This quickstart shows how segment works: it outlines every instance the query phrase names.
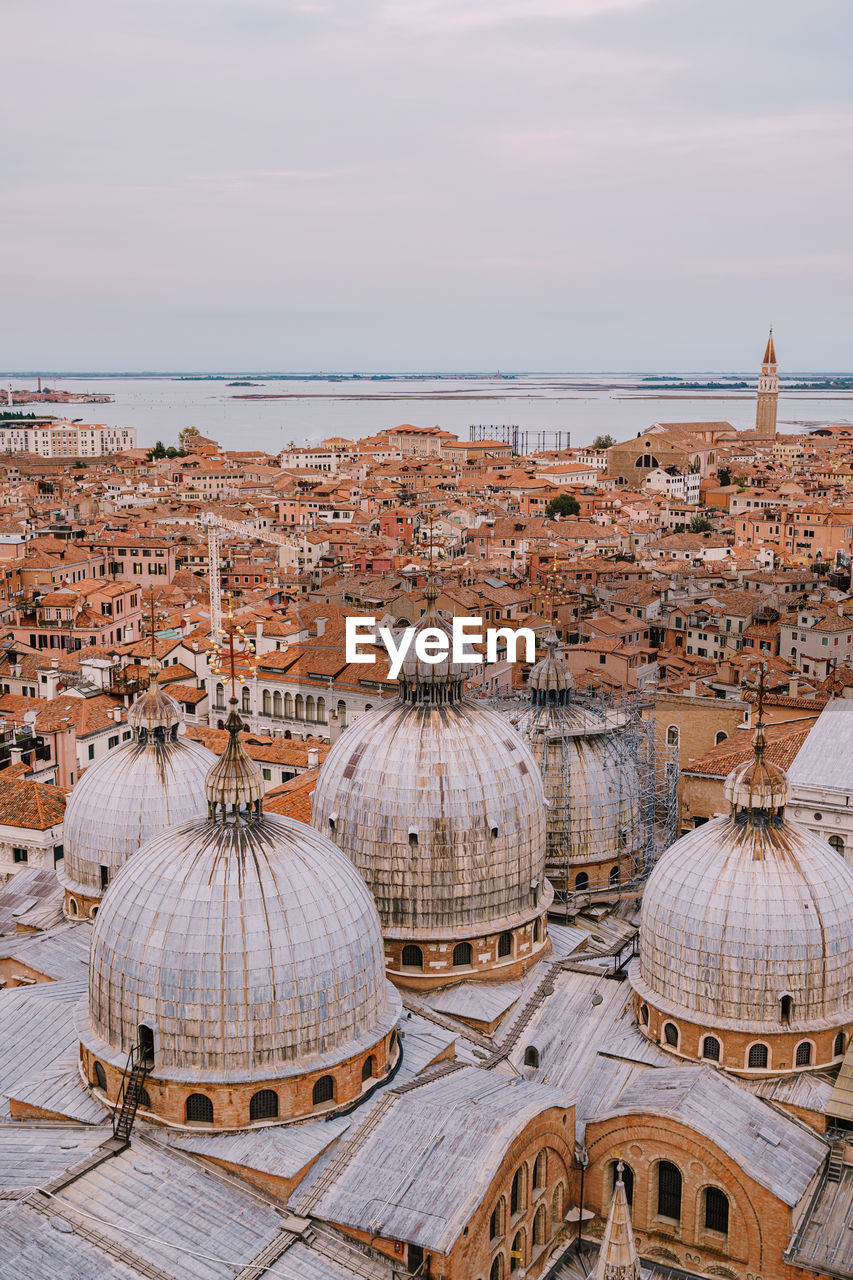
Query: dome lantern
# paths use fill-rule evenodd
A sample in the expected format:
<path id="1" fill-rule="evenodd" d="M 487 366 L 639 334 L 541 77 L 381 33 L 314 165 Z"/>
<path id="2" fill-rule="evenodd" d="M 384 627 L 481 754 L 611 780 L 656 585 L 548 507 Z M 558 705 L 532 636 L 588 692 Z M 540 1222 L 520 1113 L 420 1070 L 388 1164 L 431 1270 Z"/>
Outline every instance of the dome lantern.
<path id="1" fill-rule="evenodd" d="M 402 663 L 398 679 L 399 695 L 403 702 L 412 704 L 425 703 L 436 705 L 458 703 L 464 692 L 465 667 L 452 661 L 452 634 L 437 608 L 436 601 L 440 592 L 434 581 L 429 580 L 422 592 L 427 603 L 424 615 L 414 626 L 414 636 Z M 443 637 L 447 637 L 447 654 L 434 663 L 426 662 L 416 654 L 417 638 L 430 630 L 437 633 L 432 639 L 443 642 Z"/>
<path id="2" fill-rule="evenodd" d="M 205 787 L 208 803 L 208 812 L 211 820 L 242 822 L 257 822 L 261 815 L 261 803 L 264 792 L 264 780 L 261 770 L 248 755 L 239 737 L 243 724 L 237 712 L 237 699 L 232 695 L 230 702 L 230 712 L 225 725 L 229 733 L 229 740 L 223 753 L 206 778 Z"/>

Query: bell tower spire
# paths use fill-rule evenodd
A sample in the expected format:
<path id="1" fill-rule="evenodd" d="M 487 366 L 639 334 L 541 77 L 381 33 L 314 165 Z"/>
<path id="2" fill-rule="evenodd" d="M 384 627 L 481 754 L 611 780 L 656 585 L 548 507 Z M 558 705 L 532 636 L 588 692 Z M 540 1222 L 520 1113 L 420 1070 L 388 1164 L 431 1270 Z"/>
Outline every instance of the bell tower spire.
<path id="1" fill-rule="evenodd" d="M 758 382 L 755 435 L 760 441 L 774 441 L 776 436 L 778 392 L 778 371 L 772 327 L 769 333 Z"/>

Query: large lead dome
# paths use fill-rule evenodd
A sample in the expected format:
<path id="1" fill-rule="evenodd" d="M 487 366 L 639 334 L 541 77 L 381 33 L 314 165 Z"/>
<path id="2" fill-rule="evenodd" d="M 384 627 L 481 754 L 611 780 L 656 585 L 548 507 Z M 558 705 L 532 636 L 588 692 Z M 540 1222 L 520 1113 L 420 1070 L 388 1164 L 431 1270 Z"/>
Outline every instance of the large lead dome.
<path id="1" fill-rule="evenodd" d="M 829 1061 L 838 1056 L 837 1033 L 853 1024 L 853 872 L 830 846 L 784 814 L 789 791 L 784 773 L 766 760 L 763 730 L 758 728 L 754 757 L 730 774 L 725 787 L 732 811 L 686 834 L 665 853 L 650 876 L 643 899 L 639 957 L 629 971 L 644 1026 L 656 1027 L 650 1009 L 663 1021 L 659 1029 L 666 1044 L 692 1056 L 714 1057 L 730 1066 L 786 1069 Z M 703 1052 L 704 1032 L 713 1033 L 711 1054 Z M 762 1038 L 757 1052 L 749 1053 L 754 1037 Z M 790 1036 L 801 1041 L 803 1048 L 785 1043 Z"/>
<path id="2" fill-rule="evenodd" d="M 232 741 L 207 780 L 209 815 L 162 832 L 124 866 L 103 902 L 95 925 L 90 962 L 89 1017 L 81 1038 L 89 1060 L 119 1070 L 141 1034 L 152 1046 L 154 1065 L 147 1088 L 153 1113 L 180 1122 L 181 1090 L 201 1090 L 216 1102 L 216 1091 L 266 1083 L 280 1094 L 279 1116 L 292 1116 L 312 1110 L 311 1088 L 303 1098 L 297 1079 L 327 1074 L 337 1082 L 329 1097 L 341 1102 L 362 1091 L 362 1064 L 347 1066 L 360 1055 L 372 1054 L 369 1078 L 386 1074 L 400 1002 L 385 976 L 379 924 L 372 898 L 352 865 L 322 836 L 297 821 L 264 814 L 259 806 L 264 783 L 236 737 L 240 719 L 231 712 Z"/>
<path id="3" fill-rule="evenodd" d="M 450 969 L 487 970 L 500 960 L 504 970 L 534 957 L 546 943 L 544 916 L 553 894 L 544 876 L 545 804 L 539 770 L 523 741 L 501 716 L 463 696 L 464 669 L 447 660 L 432 666 L 413 657 L 414 644 L 400 674 L 400 697 L 361 716 L 333 746 L 320 773 L 312 801 L 312 823 L 350 858 L 369 886 L 378 907 L 391 975 L 419 982 L 418 969 L 444 983 L 457 976 Z M 434 608 L 435 587 L 426 588 L 429 607 L 418 629 L 445 626 Z"/>
<path id="4" fill-rule="evenodd" d="M 134 736 L 126 744 L 112 751 L 86 770 L 72 792 L 64 815 L 64 862 L 58 873 L 65 890 L 65 912 L 72 916 L 86 914 L 99 902 L 105 888 L 125 862 L 141 845 L 164 829 L 205 813 L 204 779 L 217 758 L 203 745 L 179 736 L 181 716 L 178 705 L 161 690 L 157 677 L 158 664 L 152 659 L 149 689 L 133 704 L 127 719 Z"/>

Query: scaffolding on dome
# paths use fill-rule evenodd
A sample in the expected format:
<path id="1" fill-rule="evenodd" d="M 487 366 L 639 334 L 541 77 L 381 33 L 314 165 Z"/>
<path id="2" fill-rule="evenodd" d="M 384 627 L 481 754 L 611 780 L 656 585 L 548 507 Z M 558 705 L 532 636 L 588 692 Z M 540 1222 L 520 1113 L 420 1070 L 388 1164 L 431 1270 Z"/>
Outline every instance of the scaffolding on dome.
<path id="1" fill-rule="evenodd" d="M 678 825 L 678 750 L 655 733 L 655 688 L 614 691 L 604 686 L 571 691 L 566 717 L 551 715 L 549 706 L 531 707 L 528 693 L 489 696 L 490 705 L 514 722 L 525 716 L 548 718 L 540 767 L 546 788 L 553 797 L 555 776 L 560 803 L 551 802 L 545 870 L 555 889 L 552 914 L 565 919 L 595 902 L 606 902 L 638 896 L 659 856 L 676 840 Z M 571 831 L 573 794 L 572 773 L 580 758 L 572 740 L 583 736 L 585 718 L 591 732 L 604 739 L 617 784 L 612 801 L 613 811 L 630 815 L 622 827 L 607 884 L 592 885 L 585 870 L 578 871 L 577 846 L 588 841 L 592 847 L 603 825 L 601 809 L 586 805 L 582 817 L 583 829 Z M 636 791 L 636 802 L 626 793 L 629 786 Z M 581 794 L 589 790 L 585 782 Z"/>

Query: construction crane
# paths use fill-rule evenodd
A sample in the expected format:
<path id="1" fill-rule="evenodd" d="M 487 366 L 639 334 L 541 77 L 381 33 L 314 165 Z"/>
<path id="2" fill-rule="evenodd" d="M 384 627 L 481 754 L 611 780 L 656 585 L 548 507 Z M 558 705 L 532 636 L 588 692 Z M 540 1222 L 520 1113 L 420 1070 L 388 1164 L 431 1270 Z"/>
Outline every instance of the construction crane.
<path id="1" fill-rule="evenodd" d="M 198 523 L 207 530 L 211 638 L 217 639 L 222 629 L 222 602 L 220 572 L 221 551 L 224 538 L 228 533 L 241 537 L 257 540 L 283 548 L 293 549 L 293 544 L 286 534 L 267 530 L 260 530 L 248 523 L 230 520 L 208 511 L 199 514 Z M 280 553 L 279 558 L 280 566 L 284 564 L 284 558 Z"/>

